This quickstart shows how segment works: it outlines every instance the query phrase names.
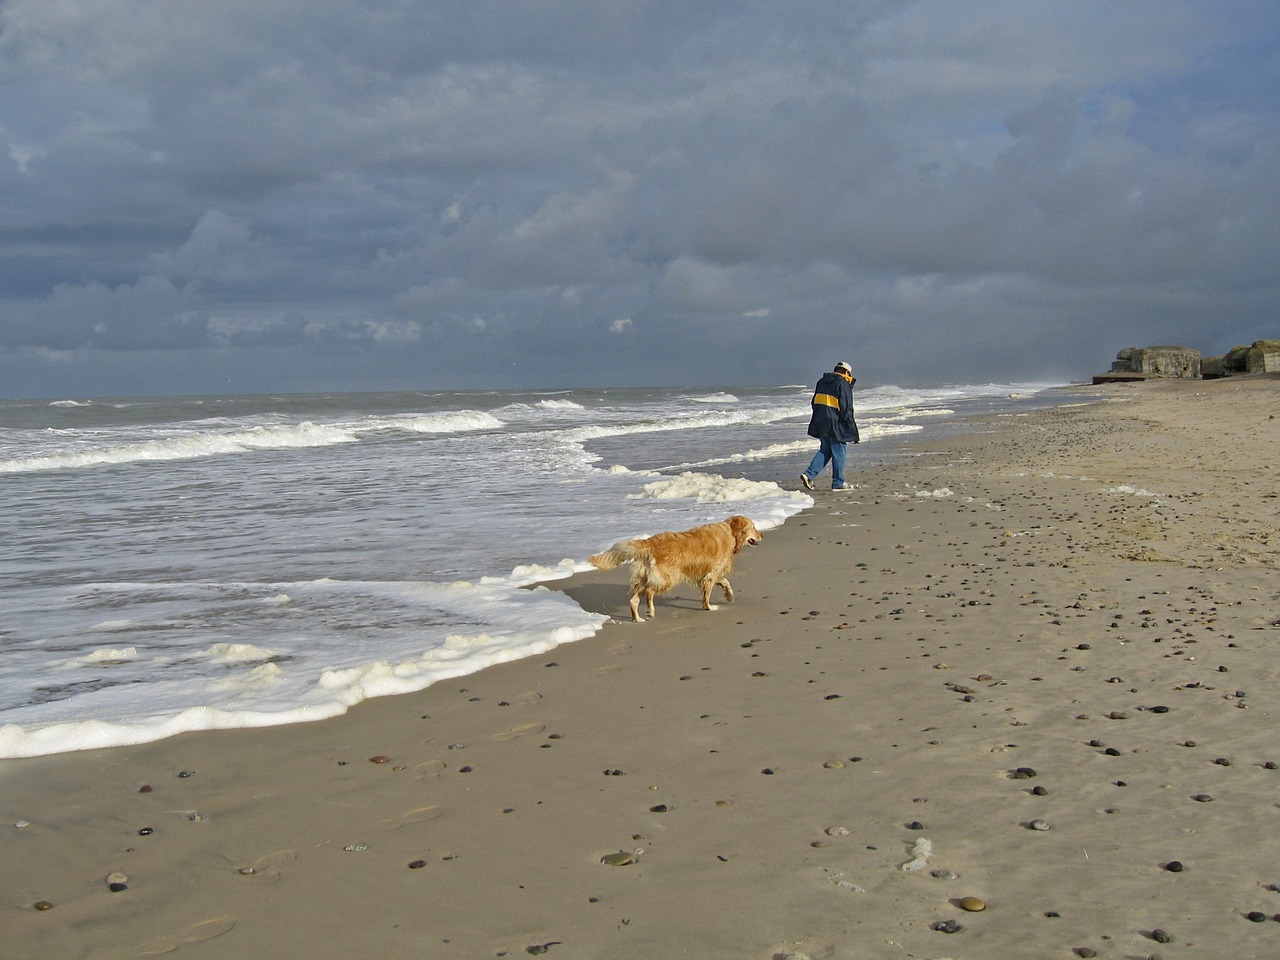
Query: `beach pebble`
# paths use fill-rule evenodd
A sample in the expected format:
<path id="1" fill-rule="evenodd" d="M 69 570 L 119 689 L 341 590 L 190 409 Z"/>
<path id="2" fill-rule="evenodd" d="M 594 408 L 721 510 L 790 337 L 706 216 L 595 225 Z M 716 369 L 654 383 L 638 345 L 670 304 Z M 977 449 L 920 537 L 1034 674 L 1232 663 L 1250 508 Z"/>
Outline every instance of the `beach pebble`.
<path id="1" fill-rule="evenodd" d="M 1165 865 L 1165 869 L 1170 872 L 1181 872 L 1184 870 L 1184 866 L 1181 861 L 1175 860 L 1171 860 Z"/>
<path id="2" fill-rule="evenodd" d="M 128 889 L 127 884 L 123 882 L 108 883 L 108 889 L 114 893 L 122 892 Z"/>
<path id="3" fill-rule="evenodd" d="M 958 874 L 951 870 L 947 869 L 936 869 L 931 872 L 931 876 L 939 879 L 950 880 L 954 880 L 958 878 Z"/>
<path id="4" fill-rule="evenodd" d="M 1208 794 L 1201 793 L 1193 796 L 1192 799 L 1198 802 L 1211 802 L 1214 798 Z"/>
<path id="5" fill-rule="evenodd" d="M 358 843 L 356 844 L 349 844 L 344 846 L 344 851 L 349 852 L 361 852 L 367 849 L 367 845 Z"/>
<path id="6" fill-rule="evenodd" d="M 375 764 L 384 764 L 388 762 L 390 758 L 386 755 L 381 755 L 370 756 L 369 761 Z"/>
<path id="7" fill-rule="evenodd" d="M 980 912 L 986 910 L 987 904 L 982 899 L 971 896 L 967 896 L 959 900 L 958 905 L 964 910 L 970 912 Z"/>
<path id="8" fill-rule="evenodd" d="M 154 833 L 154 829 L 150 827 L 145 827 L 138 830 L 138 836 L 148 836 Z"/>
<path id="9" fill-rule="evenodd" d="M 926 827 L 921 821 L 912 821 L 906 824 L 906 829 L 917 831 L 926 829 Z"/>
<path id="10" fill-rule="evenodd" d="M 185 769 L 177 772 L 177 777 L 184 779 L 192 777 L 194 775 L 194 771 Z"/>
<path id="11" fill-rule="evenodd" d="M 117 871 L 110 874 L 105 878 L 108 885 L 119 884 L 125 884 L 128 880 L 128 876 L 122 872 Z"/>
<path id="12" fill-rule="evenodd" d="M 30 825 L 30 821 L 24 820 L 18 820 L 12 825 L 17 829 L 24 829 Z"/>
<path id="13" fill-rule="evenodd" d="M 841 769 L 845 766 L 842 761 L 833 759 L 827 761 L 822 765 L 827 769 Z"/>
<path id="14" fill-rule="evenodd" d="M 256 875 L 257 872 L 255 868 L 251 866 L 238 868 L 238 874 L 246 876 L 251 876 Z"/>
<path id="15" fill-rule="evenodd" d="M 1094 949 L 1087 947 L 1080 947 L 1075 949 L 1076 955 L 1082 958 L 1093 958 L 1098 955 Z"/>
<path id="16" fill-rule="evenodd" d="M 630 865 L 636 863 L 642 851 L 640 848 L 633 851 L 620 851 L 602 856 L 600 862 L 605 865 L 618 866 Z"/>
<path id="17" fill-rule="evenodd" d="M 408 869 L 423 869 L 428 863 L 422 859 L 418 859 L 408 863 Z"/>
<path id="18" fill-rule="evenodd" d="M 1247 919 L 1253 922 L 1265 922 L 1268 918 L 1266 914 L 1259 911 L 1252 911 L 1245 915 Z"/>
<path id="19" fill-rule="evenodd" d="M 1036 785 L 1031 791 L 1034 795 L 1039 796 L 1044 796 L 1048 794 L 1047 788 L 1042 785 Z"/>
<path id="20" fill-rule="evenodd" d="M 148 793 L 153 792 L 153 787 L 148 784 L 144 784 L 139 788 L 138 793 Z"/>
<path id="21" fill-rule="evenodd" d="M 1165 944 L 1170 943 L 1173 939 L 1171 935 L 1162 929 L 1156 928 L 1151 933 L 1151 938 L 1159 943 Z"/>
<path id="22" fill-rule="evenodd" d="M 846 836 L 850 833 L 849 829 L 843 826 L 834 826 L 827 828 L 824 832 L 830 836 Z"/>
<path id="23" fill-rule="evenodd" d="M 1269 770 L 1273 770 L 1277 769 L 1278 765 L 1275 761 L 1267 761 L 1263 763 L 1263 767 Z"/>
<path id="24" fill-rule="evenodd" d="M 1045 831 L 1049 830 L 1049 824 L 1042 819 L 1035 819 L 1029 822 L 1029 828 L 1036 831 Z"/>
<path id="25" fill-rule="evenodd" d="M 935 922 L 931 928 L 937 931 L 949 934 L 958 932 L 963 929 L 961 925 L 957 920 L 951 919 Z"/>
<path id="26" fill-rule="evenodd" d="M 1218 757 L 1212 762 L 1216 765 L 1223 766 L 1230 766 L 1231 762 L 1227 758 L 1223 757 Z"/>
<path id="27" fill-rule="evenodd" d="M 36 902 L 32 905 L 35 910 L 40 911 L 46 911 L 52 909 L 54 905 L 49 901 L 45 900 L 41 900 Z"/>

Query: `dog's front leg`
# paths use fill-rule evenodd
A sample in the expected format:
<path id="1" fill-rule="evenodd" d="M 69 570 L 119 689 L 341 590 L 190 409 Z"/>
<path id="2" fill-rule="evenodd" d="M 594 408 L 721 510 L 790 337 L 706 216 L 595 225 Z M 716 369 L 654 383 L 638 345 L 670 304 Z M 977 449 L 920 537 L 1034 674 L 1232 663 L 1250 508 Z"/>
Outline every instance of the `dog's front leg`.
<path id="1" fill-rule="evenodd" d="M 714 578 L 708 578 L 703 580 L 700 584 L 702 595 L 703 609 L 709 611 L 717 610 L 717 606 L 711 603 L 711 598 L 712 592 L 717 582 Z"/>
<path id="2" fill-rule="evenodd" d="M 719 583 L 723 590 L 726 602 L 733 602 L 735 597 L 734 592 L 730 583 L 727 578 L 721 580 Z"/>

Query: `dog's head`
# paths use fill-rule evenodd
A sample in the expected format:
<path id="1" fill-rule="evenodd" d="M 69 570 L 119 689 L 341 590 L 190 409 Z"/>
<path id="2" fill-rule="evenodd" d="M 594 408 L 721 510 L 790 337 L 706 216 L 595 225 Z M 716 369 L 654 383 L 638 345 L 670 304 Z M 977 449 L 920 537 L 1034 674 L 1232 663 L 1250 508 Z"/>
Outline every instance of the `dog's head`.
<path id="1" fill-rule="evenodd" d="M 756 546 L 761 542 L 762 536 L 751 519 L 741 515 L 733 515 L 727 521 L 735 541 L 735 552 L 739 551 L 745 546 Z"/>

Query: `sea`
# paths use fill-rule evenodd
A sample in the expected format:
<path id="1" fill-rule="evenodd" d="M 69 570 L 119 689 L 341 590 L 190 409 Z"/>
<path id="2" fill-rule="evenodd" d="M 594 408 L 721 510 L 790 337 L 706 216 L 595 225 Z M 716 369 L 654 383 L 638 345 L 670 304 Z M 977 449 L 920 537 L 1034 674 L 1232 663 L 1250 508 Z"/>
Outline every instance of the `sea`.
<path id="1" fill-rule="evenodd" d="M 814 504 L 797 479 L 817 445 L 806 434 L 811 384 L 747 388 L 566 390 L 531 392 L 419 392 L 0 401 L 0 759 L 150 742 L 186 731 L 289 724 L 336 716 L 367 698 L 400 694 L 589 637 L 608 620 L 545 585 L 590 568 L 585 559 L 616 541 L 747 514 L 766 532 Z M 849 472 L 905 454 L 905 442 L 958 429 L 965 418 L 1063 402 L 1052 384 L 1021 383 L 908 388 L 886 385 L 854 390 L 862 444 L 850 447 Z M 625 611 L 625 571 L 618 572 L 619 614 Z"/>

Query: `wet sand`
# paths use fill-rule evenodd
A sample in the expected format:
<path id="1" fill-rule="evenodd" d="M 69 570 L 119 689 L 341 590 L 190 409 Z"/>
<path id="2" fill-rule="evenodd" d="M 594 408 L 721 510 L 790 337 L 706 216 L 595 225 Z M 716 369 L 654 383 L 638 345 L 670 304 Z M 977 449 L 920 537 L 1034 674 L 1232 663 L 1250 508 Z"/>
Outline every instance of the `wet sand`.
<path id="1" fill-rule="evenodd" d="M 460 957 L 735 958 L 1280 957 L 1280 742 L 1275 733 L 1280 700 L 1280 378 L 1265 376 L 1223 381 L 1110 385 L 1102 401 L 974 422 L 972 434 L 918 447 L 902 461 L 858 475 L 852 493 L 816 492 L 814 506 L 741 556 L 733 579 L 738 601 L 706 614 L 688 585 L 660 599 L 655 621 L 610 623 L 594 638 L 411 695 L 371 701 L 330 722 L 245 731 L 187 734 L 154 744 L 0 763 L 0 904 L 4 958 Z M 588 608 L 626 617 L 625 570 L 557 583 Z M 634 862 L 610 866 L 601 858 L 626 851 Z"/>

